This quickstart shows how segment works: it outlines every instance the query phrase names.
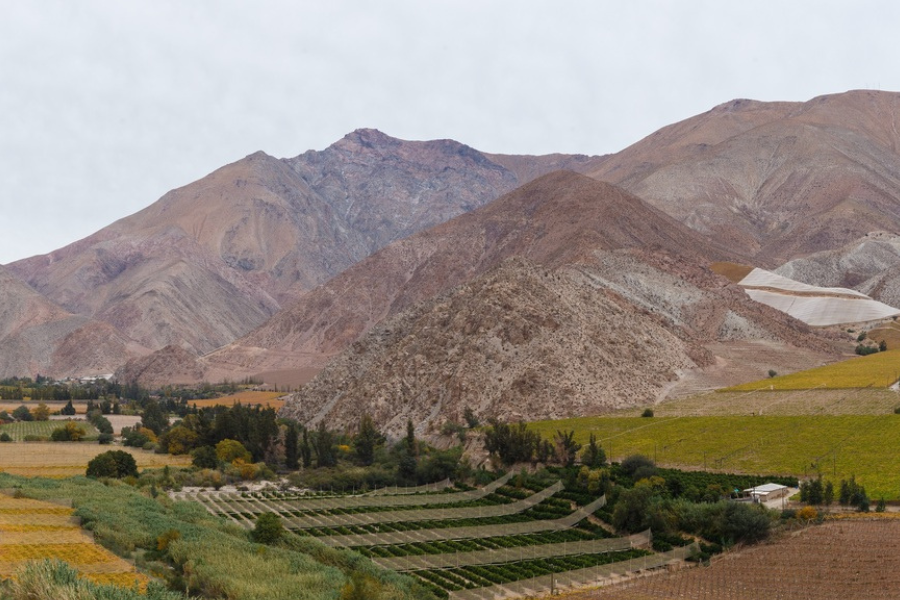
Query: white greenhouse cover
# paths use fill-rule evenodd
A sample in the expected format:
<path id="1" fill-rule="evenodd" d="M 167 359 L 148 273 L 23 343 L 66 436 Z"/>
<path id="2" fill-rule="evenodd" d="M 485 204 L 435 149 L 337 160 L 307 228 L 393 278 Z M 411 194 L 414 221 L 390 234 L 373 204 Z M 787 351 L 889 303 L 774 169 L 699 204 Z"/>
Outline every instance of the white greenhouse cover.
<path id="1" fill-rule="evenodd" d="M 856 323 L 883 319 L 900 314 L 900 310 L 871 298 L 857 291 L 844 288 L 829 288 L 813 286 L 792 280 L 761 269 L 754 269 L 749 275 L 739 282 L 749 296 L 756 301 L 786 313 L 812 326 L 827 326 L 848 323 Z"/>

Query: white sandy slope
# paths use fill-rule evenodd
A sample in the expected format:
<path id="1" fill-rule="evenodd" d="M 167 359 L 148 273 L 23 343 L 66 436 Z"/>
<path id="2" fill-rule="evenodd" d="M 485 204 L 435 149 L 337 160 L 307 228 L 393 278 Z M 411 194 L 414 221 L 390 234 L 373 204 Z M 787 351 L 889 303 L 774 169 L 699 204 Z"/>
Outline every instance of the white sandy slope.
<path id="1" fill-rule="evenodd" d="M 786 313 L 812 326 L 825 326 L 848 323 L 857 323 L 882 319 L 900 314 L 898 309 L 873 299 L 855 290 L 844 288 L 821 287 L 805 284 L 755 267 L 739 284 L 752 299 Z"/>

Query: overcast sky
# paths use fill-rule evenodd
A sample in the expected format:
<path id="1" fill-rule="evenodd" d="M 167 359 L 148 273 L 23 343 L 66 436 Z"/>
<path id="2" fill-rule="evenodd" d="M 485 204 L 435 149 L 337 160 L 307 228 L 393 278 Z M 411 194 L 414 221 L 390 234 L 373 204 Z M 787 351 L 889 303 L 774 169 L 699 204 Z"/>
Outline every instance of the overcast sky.
<path id="1" fill-rule="evenodd" d="M 488 152 L 535 154 L 557 152 L 599 154 L 615 152 L 660 128 L 734 98 L 797 100 L 859 88 L 900 90 L 897 37 L 900 2 L 759 1 L 546 1 L 389 0 L 348 2 L 244 1 L 0 0 L 0 213 L 5 225 L 0 233 L 0 264 L 59 248 L 152 203 L 165 193 L 259 149 L 280 158 L 326 147 L 356 128 L 371 127 L 404 139 L 452 138 Z"/>

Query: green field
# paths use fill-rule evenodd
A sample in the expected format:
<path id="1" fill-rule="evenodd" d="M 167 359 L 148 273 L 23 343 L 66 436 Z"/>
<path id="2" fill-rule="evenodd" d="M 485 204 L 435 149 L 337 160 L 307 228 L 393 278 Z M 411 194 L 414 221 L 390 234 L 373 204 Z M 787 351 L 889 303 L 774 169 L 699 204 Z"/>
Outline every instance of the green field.
<path id="1" fill-rule="evenodd" d="M 820 389 L 877 388 L 886 388 L 900 379 L 900 349 L 855 358 L 787 375 L 774 377 L 724 389 L 723 391 L 781 390 Z"/>
<path id="2" fill-rule="evenodd" d="M 0 433 L 7 433 L 13 440 L 18 442 L 24 440 L 26 436 L 37 436 L 49 439 L 54 430 L 65 426 L 66 421 L 51 421 L 21 421 L 0 425 Z M 86 437 L 91 438 L 96 438 L 99 434 L 96 428 L 86 421 L 77 421 L 78 426 L 86 432 Z"/>
<path id="3" fill-rule="evenodd" d="M 679 417 L 590 417 L 530 423 L 528 427 L 551 439 L 557 430 L 575 430 L 575 439 L 585 445 L 590 433 L 594 433 L 612 460 L 619 461 L 629 455 L 639 453 L 653 458 L 662 466 L 706 469 L 725 472 L 811 476 L 819 472 L 836 483 L 853 475 L 865 486 L 870 498 L 900 499 L 900 453 L 896 450 L 900 437 L 900 415 L 878 415 L 726 416 Z"/>

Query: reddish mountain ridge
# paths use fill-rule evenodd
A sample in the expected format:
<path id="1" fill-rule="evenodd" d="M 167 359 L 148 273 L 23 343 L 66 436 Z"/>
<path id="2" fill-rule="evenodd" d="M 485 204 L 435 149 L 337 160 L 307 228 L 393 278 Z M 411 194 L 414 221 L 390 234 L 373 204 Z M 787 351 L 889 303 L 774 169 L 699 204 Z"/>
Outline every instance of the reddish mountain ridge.
<path id="1" fill-rule="evenodd" d="M 51 302 L 19 280 L 4 268 L 0 266 L 0 337 L 3 349 L 0 353 L 0 373 L 22 375 L 45 374 L 68 371 L 76 366 L 85 375 L 110 374 L 109 366 L 132 356 L 138 356 L 150 352 L 133 343 L 107 324 L 72 314 Z"/>
<path id="2" fill-rule="evenodd" d="M 331 426 L 352 425 L 367 410 L 387 432 L 398 436 L 410 417 L 422 432 L 434 434 L 445 420 L 459 419 L 467 405 L 481 416 L 544 418 L 599 412 L 656 401 L 687 371 L 710 365 L 716 360 L 705 344 L 764 339 L 826 353 L 834 351 L 831 341 L 812 334 L 805 325 L 749 300 L 741 290 L 701 266 L 705 261 L 734 255 L 623 190 L 572 172 L 557 172 L 542 177 L 480 209 L 386 247 L 314 291 L 241 340 L 205 358 L 210 367 L 232 370 L 284 368 L 286 359 L 299 368 L 347 347 L 289 402 L 283 412 L 311 425 L 325 418 Z"/>
<path id="3" fill-rule="evenodd" d="M 894 120 L 900 109 L 900 94 L 874 91 L 856 91 L 824 96 L 800 103 L 736 100 L 660 130 L 600 163 L 589 175 L 615 183 L 691 227 L 753 257 L 757 265 L 772 268 L 788 260 L 811 253 L 839 247 L 876 230 L 900 231 L 900 134 Z"/>
<path id="4" fill-rule="evenodd" d="M 590 166 L 597 160 L 586 157 L 506 157 L 512 164 L 507 168 L 472 148 L 452 141 L 404 142 L 372 130 L 358 130 L 322 152 L 311 151 L 292 159 L 279 160 L 259 152 L 218 170 L 199 181 L 169 193 L 148 208 L 116 222 L 89 237 L 51 253 L 16 262 L 7 267 L 36 290 L 70 312 L 106 322 L 127 337 L 152 350 L 175 344 L 196 354 L 212 351 L 263 323 L 281 307 L 391 241 L 481 205 L 518 186 L 522 179 L 562 164 Z"/>
<path id="5" fill-rule="evenodd" d="M 616 187 L 570 172 L 560 171 L 541 177 L 482 208 L 389 245 L 308 294 L 241 339 L 205 357 L 213 376 L 220 371 L 250 373 L 279 369 L 319 366 L 384 318 L 478 276 L 510 257 L 521 256 L 548 268 L 588 259 L 593 251 L 632 247 L 656 246 L 673 252 L 684 252 L 696 258 L 734 256 L 669 217 Z"/>

